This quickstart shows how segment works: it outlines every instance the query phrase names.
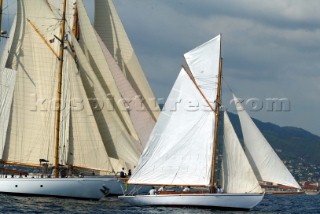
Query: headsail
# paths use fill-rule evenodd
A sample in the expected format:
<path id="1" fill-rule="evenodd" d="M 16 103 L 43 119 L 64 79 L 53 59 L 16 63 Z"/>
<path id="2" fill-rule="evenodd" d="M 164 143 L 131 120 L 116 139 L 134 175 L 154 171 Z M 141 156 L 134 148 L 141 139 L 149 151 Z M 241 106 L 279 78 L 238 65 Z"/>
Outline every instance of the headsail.
<path id="1" fill-rule="evenodd" d="M 95 0 L 95 12 L 94 27 L 109 50 L 113 57 L 116 61 L 126 77 L 136 92 L 140 95 L 145 99 L 144 103 L 149 113 L 153 116 L 155 120 L 158 118 L 160 111 L 158 105 L 150 87 L 142 69 L 132 46 L 125 30 L 118 15 L 115 7 L 112 0 Z"/>
<path id="2" fill-rule="evenodd" d="M 117 87 L 111 72 L 103 54 L 102 50 L 98 42 L 96 35 L 86 11 L 82 1 L 77 1 L 78 10 L 79 16 L 79 21 L 80 29 L 86 29 L 81 31 L 81 38 L 80 43 L 89 62 L 94 71 L 103 90 L 105 95 L 107 95 L 113 99 L 113 110 L 117 113 L 117 117 L 122 121 L 122 126 L 126 128 L 128 133 L 136 140 L 138 140 L 138 136 L 135 130 L 126 108 L 126 107 L 122 101 L 121 95 Z M 105 130 L 101 130 L 102 134 Z M 100 127 L 104 124 L 99 124 Z M 89 89 L 92 90 L 92 88 Z"/>
<path id="3" fill-rule="evenodd" d="M 211 177 L 211 165 L 213 146 L 214 112 L 205 110 L 206 103 L 194 84 L 183 69 L 182 69 L 171 91 L 154 129 L 149 139 L 149 141 L 141 157 L 138 165 L 133 175 L 129 180 L 129 183 L 169 185 L 198 185 L 209 186 Z"/>
<path id="4" fill-rule="evenodd" d="M 127 163 L 132 165 L 136 165 L 138 161 L 139 157 L 139 153 L 136 148 L 131 137 L 123 126 L 121 121 L 114 110 L 109 110 L 108 107 L 112 106 L 111 102 L 106 95 L 91 66 L 76 40 L 72 32 L 71 35 L 75 51 L 76 51 L 79 63 L 79 67 L 80 73 L 87 96 L 85 97 L 90 97 L 92 99 L 96 98 L 99 101 L 104 101 L 102 102 L 94 102 L 92 106 L 92 110 L 102 138 L 109 157 L 113 158 L 116 160 L 123 160 Z"/>
<path id="5" fill-rule="evenodd" d="M 246 150 L 245 150 L 251 165 L 258 179 L 258 180 L 276 183 L 297 188 L 301 188 L 292 175 L 275 152 L 259 130 L 254 123 L 241 104 L 237 98 L 233 94 L 235 104 L 237 108 L 243 134 Z"/>
<path id="6" fill-rule="evenodd" d="M 65 153 L 59 152 L 65 155 L 65 157 L 59 160 L 65 160 L 64 164 L 70 165 L 77 167 L 89 168 L 99 170 L 106 172 L 111 172 L 113 169 L 109 159 L 107 151 L 104 145 L 88 99 L 86 98 L 86 94 L 77 66 L 74 61 L 72 54 L 68 51 L 65 55 L 64 62 L 64 69 L 63 90 L 64 88 L 63 94 L 67 95 L 64 99 L 65 107 L 63 104 L 63 111 L 66 110 L 66 113 L 63 118 L 61 113 L 61 121 L 60 125 L 65 124 L 60 130 L 60 147 L 65 149 Z M 62 142 L 62 135 L 66 137 L 64 144 Z"/>
<path id="7" fill-rule="evenodd" d="M 224 115 L 224 132 L 223 155 L 223 180 L 223 188 L 225 192 L 230 193 L 249 193 L 262 192 L 261 188 L 257 179 L 254 173 L 244 152 L 236 134 L 233 128 L 227 113 L 225 110 Z"/>
<path id="8" fill-rule="evenodd" d="M 147 142 L 150 135 L 155 124 L 155 121 L 153 117 L 150 113 L 146 108 L 141 96 L 139 96 L 124 75 L 113 58 L 98 34 L 96 34 L 98 40 L 110 69 L 118 89 L 120 93 L 123 98 L 125 103 L 128 108 L 129 114 L 135 129 L 139 137 L 141 143 L 140 147 L 145 148 Z M 144 150 L 142 148 L 141 152 Z"/>

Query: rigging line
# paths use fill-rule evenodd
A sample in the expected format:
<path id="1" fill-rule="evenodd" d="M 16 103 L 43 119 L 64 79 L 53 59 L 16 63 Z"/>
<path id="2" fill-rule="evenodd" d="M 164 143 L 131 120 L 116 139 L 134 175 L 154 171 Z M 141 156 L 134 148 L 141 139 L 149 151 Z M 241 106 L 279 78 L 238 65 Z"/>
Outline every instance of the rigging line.
<path id="1" fill-rule="evenodd" d="M 234 93 L 227 81 L 222 77 L 223 82 L 224 82 L 231 93 Z"/>

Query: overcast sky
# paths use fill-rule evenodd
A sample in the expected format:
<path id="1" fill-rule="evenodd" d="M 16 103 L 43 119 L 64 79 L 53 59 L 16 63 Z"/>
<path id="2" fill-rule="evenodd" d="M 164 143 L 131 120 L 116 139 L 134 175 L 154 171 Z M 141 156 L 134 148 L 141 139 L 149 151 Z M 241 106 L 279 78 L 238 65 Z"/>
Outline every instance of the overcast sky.
<path id="1" fill-rule="evenodd" d="M 260 1 L 246 0 L 119 0 L 114 0 L 114 2 L 154 93 L 159 98 L 166 98 L 180 70 L 180 64 L 185 63 L 181 55 L 221 33 L 222 37 L 223 77 L 238 97 L 246 99 L 255 98 L 264 104 L 261 111 L 250 111 L 251 107 L 247 105 L 250 115 L 265 122 L 270 122 L 283 126 L 293 126 L 303 128 L 315 134 L 320 135 L 320 118 L 319 114 L 320 102 L 319 96 L 320 86 L 320 0 L 281 0 L 266 0 Z M 268 98 L 287 98 L 290 102 L 290 111 L 269 111 L 266 106 Z M 223 83 L 223 102 L 234 113 L 234 108 L 229 105 L 231 94 L 225 83 Z M 93 5 L 93 0 L 85 0 L 86 5 L 92 17 Z"/>
<path id="2" fill-rule="evenodd" d="M 223 77 L 237 96 L 245 99 L 257 97 L 264 105 L 261 111 L 249 111 L 250 115 L 265 122 L 270 122 L 283 126 L 294 126 L 303 128 L 315 134 L 320 135 L 320 118 L 319 114 L 320 102 L 319 94 L 320 90 L 320 1 L 316 0 L 281 0 L 256 1 L 252 0 L 159 0 L 113 0 L 152 88 L 157 97 L 167 97 L 180 69 L 180 64 L 184 63 L 182 55 L 186 52 L 203 43 L 220 33 L 222 34 Z M 268 111 L 266 104 L 267 98 L 287 98 L 290 102 L 290 111 Z M 224 102 L 230 110 L 235 111 L 229 106 L 230 93 L 224 83 Z"/>

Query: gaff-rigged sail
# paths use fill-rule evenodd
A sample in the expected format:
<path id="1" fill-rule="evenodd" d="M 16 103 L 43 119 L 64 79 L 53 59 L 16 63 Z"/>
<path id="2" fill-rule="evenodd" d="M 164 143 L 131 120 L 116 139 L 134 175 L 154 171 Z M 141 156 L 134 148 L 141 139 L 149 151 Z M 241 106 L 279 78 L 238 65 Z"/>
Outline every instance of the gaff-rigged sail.
<path id="1" fill-rule="evenodd" d="M 13 100 L 3 157 L 4 161 L 28 164 L 39 164 L 39 159 L 47 159 L 53 163 L 55 134 L 55 120 L 54 101 L 57 91 L 57 81 L 58 60 L 55 56 L 42 40 L 27 20 L 27 18 L 34 23 L 46 39 L 54 38 L 54 35 L 59 35 L 59 28 L 55 28 L 48 30 L 48 26 L 56 26 L 57 22 L 53 14 L 44 0 L 21 0 L 17 2 L 17 23 L 12 45 L 6 67 L 17 71 Z M 57 52 L 59 44 L 57 41 L 51 44 L 52 48 Z"/>
<path id="2" fill-rule="evenodd" d="M 149 141 L 141 157 L 138 165 L 132 176 L 129 180 L 129 183 L 133 183 L 155 185 L 198 185 L 209 186 L 211 175 L 211 165 L 213 146 L 214 112 L 206 110 L 206 103 L 202 96 L 185 71 L 181 70 L 179 75 L 171 91 L 154 129 L 149 139 Z"/>
<path id="3" fill-rule="evenodd" d="M 224 131 L 223 154 L 223 171 L 222 169 L 223 177 L 223 188 L 225 192 L 230 193 L 258 193 L 262 192 L 260 185 L 245 154 L 229 119 L 227 112 L 225 110 L 224 117 Z"/>
<path id="4" fill-rule="evenodd" d="M 95 10 L 94 27 L 97 32 L 117 63 L 129 82 L 136 92 L 138 94 L 142 96 L 145 100 L 144 104 L 148 112 L 152 115 L 155 121 L 158 117 L 160 111 L 158 105 L 150 87 L 131 44 L 123 25 L 122 24 L 112 0 L 95 0 Z"/>
<path id="5" fill-rule="evenodd" d="M 276 183 L 297 188 L 301 188 L 292 175 L 283 163 L 267 141 L 249 116 L 237 98 L 233 94 L 235 104 L 237 108 L 238 114 L 240 121 L 246 149 L 246 153 L 253 169 L 258 180 Z"/>

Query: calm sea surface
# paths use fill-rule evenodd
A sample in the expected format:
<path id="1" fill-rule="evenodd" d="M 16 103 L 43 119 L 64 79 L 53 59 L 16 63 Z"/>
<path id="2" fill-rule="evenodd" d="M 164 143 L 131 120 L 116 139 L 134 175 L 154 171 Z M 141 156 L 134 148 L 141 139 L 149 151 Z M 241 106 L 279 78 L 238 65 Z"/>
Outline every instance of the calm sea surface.
<path id="1" fill-rule="evenodd" d="M 320 195 L 266 195 L 262 202 L 250 212 L 219 211 L 210 209 L 182 208 L 150 207 L 133 207 L 118 200 L 117 197 L 110 197 L 100 201 L 91 201 L 68 199 L 45 197 L 26 197 L 2 195 L 0 193 L 0 213 L 77 213 L 289 213 L 313 213 L 320 213 Z"/>

